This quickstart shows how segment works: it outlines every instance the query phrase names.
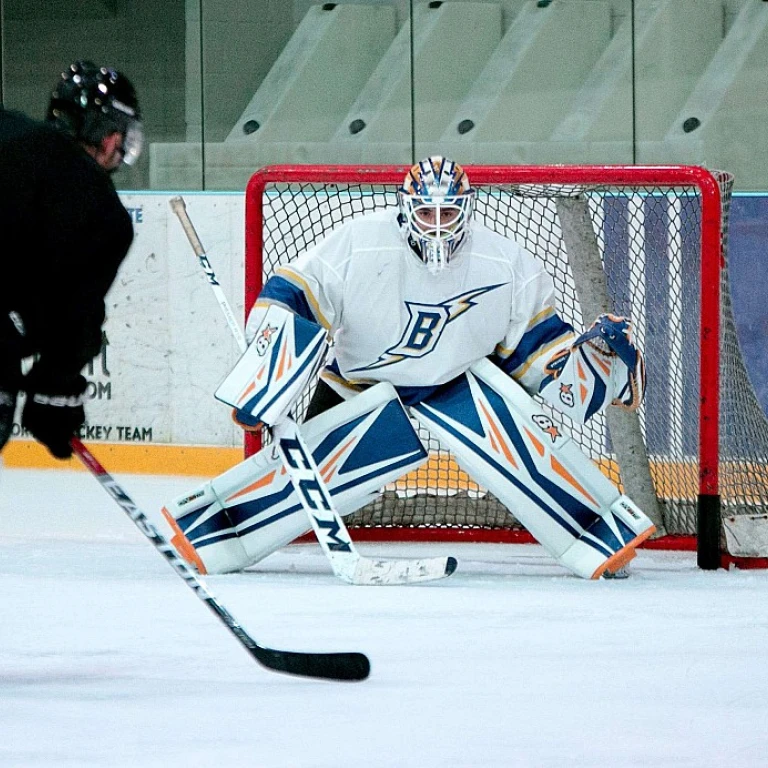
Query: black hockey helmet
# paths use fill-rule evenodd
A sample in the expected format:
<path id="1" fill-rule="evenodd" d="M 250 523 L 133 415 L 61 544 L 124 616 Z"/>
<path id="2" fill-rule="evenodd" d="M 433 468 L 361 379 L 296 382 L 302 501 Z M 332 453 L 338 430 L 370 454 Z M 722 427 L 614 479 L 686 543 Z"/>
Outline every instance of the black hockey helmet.
<path id="1" fill-rule="evenodd" d="M 143 145 L 143 132 L 136 90 L 126 76 L 109 67 L 98 67 L 92 61 L 79 60 L 63 72 L 51 95 L 46 119 L 72 135 L 79 141 L 97 147 L 103 138 L 115 132 L 123 134 L 123 162 L 132 166 L 139 156 Z"/>

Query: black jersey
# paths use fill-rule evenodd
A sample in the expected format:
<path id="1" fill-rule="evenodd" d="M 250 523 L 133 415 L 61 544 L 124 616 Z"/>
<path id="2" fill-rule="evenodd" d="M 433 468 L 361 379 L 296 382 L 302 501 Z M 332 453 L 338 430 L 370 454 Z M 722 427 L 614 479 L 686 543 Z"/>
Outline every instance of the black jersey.
<path id="1" fill-rule="evenodd" d="M 7 323 L 8 312 L 15 311 L 24 323 L 24 354 L 39 354 L 41 366 L 62 375 L 75 375 L 100 351 L 102 326 L 105 318 L 104 299 L 134 238 L 130 217 L 119 199 L 109 174 L 69 135 L 19 113 L 0 109 L 0 232 L 3 242 L 0 252 L 0 335 L 15 332 Z"/>

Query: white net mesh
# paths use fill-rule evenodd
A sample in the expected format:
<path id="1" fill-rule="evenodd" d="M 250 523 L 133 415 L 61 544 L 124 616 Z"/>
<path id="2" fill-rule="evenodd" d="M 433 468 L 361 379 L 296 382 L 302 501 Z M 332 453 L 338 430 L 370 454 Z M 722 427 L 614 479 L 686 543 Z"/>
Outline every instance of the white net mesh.
<path id="1" fill-rule="evenodd" d="M 702 255 L 709 246 L 710 258 L 719 259 L 719 239 L 727 246 L 726 227 L 731 181 L 727 174 L 715 173 L 721 196 L 714 244 L 703 239 L 703 199 L 700 187 L 639 170 L 628 181 L 595 183 L 579 168 L 568 169 L 574 183 L 547 183 L 546 168 L 540 182 L 510 183 L 497 168 L 486 183 L 479 169 L 466 168 L 477 193 L 476 217 L 490 228 L 519 242 L 544 262 L 555 283 L 561 316 L 580 330 L 606 309 L 632 318 L 637 342 L 646 354 L 648 385 L 646 399 L 638 414 L 630 419 L 599 415 L 584 426 L 572 424 L 558 412 L 548 411 L 610 478 L 637 499 L 646 484 L 651 497 L 640 505 L 657 504 L 659 519 L 667 533 L 694 534 L 702 463 L 708 448 L 699 444 L 699 426 L 712 404 L 702 405 L 700 382 L 702 328 L 713 323 L 702 311 Z M 248 196 L 248 284 L 253 288 L 269 278 L 276 266 L 290 261 L 348 218 L 397 204 L 396 189 L 404 171 L 379 172 L 374 168 L 328 170 L 324 181 L 302 181 L 296 168 L 283 179 L 277 169 L 269 169 L 272 181 Z M 722 272 L 720 327 L 720 446 L 707 446 L 718 467 L 724 515 L 752 513 L 768 505 L 768 427 L 743 365 L 731 312 L 726 270 Z M 434 438 L 419 430 L 431 458 L 426 465 L 386 490 L 380 500 L 346 519 L 350 526 L 507 529 L 517 526 L 514 514 L 468 477 Z M 311 388 L 297 413 L 299 420 L 311 394 Z M 510 169 L 511 176 L 520 178 L 520 169 Z"/>

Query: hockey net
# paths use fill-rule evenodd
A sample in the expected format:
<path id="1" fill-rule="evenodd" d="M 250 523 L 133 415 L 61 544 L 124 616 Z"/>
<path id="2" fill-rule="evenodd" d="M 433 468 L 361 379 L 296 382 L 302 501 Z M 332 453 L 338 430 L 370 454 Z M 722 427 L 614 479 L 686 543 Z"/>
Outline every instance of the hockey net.
<path id="1" fill-rule="evenodd" d="M 717 558 L 726 540 L 722 520 L 754 520 L 768 512 L 768 426 L 743 364 L 732 316 L 726 270 L 727 226 L 732 180 L 729 174 L 692 167 L 465 166 L 477 196 L 475 217 L 493 230 L 519 242 L 543 262 L 555 283 L 560 315 L 581 331 L 603 310 L 631 317 L 637 342 L 646 356 L 648 385 L 645 401 L 637 414 L 627 415 L 612 407 L 583 426 L 543 405 L 601 469 L 654 519 L 660 531 L 673 536 L 699 536 L 699 560 L 702 565 L 702 538 L 707 538 L 705 559 Z M 250 307 L 269 276 L 350 218 L 397 204 L 396 194 L 408 167 L 378 166 L 274 166 L 261 169 L 250 179 L 246 196 L 246 307 Z M 515 540 L 520 527 L 513 514 L 465 474 L 438 441 L 419 429 L 431 457 L 423 467 L 387 488 L 379 500 L 346 519 L 348 525 L 371 538 L 412 539 L 471 537 L 487 540 Z M 296 412 L 299 421 L 311 395 L 311 387 Z M 249 441 L 245 452 L 252 453 L 259 444 Z"/>

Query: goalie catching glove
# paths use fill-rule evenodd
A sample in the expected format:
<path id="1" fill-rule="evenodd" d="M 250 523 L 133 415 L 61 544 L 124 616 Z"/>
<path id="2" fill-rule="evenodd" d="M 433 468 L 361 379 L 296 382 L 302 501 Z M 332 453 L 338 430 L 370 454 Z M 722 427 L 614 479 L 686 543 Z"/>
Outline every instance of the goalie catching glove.
<path id="1" fill-rule="evenodd" d="M 605 358 L 617 357 L 626 367 L 626 381 L 622 380 L 623 371 L 617 379 L 620 385 L 615 392 L 611 404 L 633 411 L 639 407 L 643 399 L 645 390 L 645 378 L 644 361 L 641 353 L 634 345 L 631 339 L 631 324 L 626 318 L 609 314 L 602 314 L 590 328 L 575 341 L 574 347 L 584 344 L 588 344 Z"/>
<path id="2" fill-rule="evenodd" d="M 215 392 L 215 398 L 233 407 L 233 419 L 243 428 L 251 431 L 258 430 L 261 425 L 274 426 L 286 415 L 301 394 L 324 359 L 327 347 L 326 333 L 322 326 L 301 317 L 277 305 L 256 302 L 248 321 L 248 330 L 256 328 L 249 345 L 233 369 Z"/>
<path id="3" fill-rule="evenodd" d="M 626 318 L 610 314 L 601 314 L 589 329 L 576 339 L 570 348 L 560 350 L 546 363 L 545 376 L 539 390 L 540 395 L 576 421 L 583 423 L 610 404 L 632 411 L 636 410 L 642 402 L 645 390 L 645 373 L 643 356 L 631 340 L 631 324 Z"/>

